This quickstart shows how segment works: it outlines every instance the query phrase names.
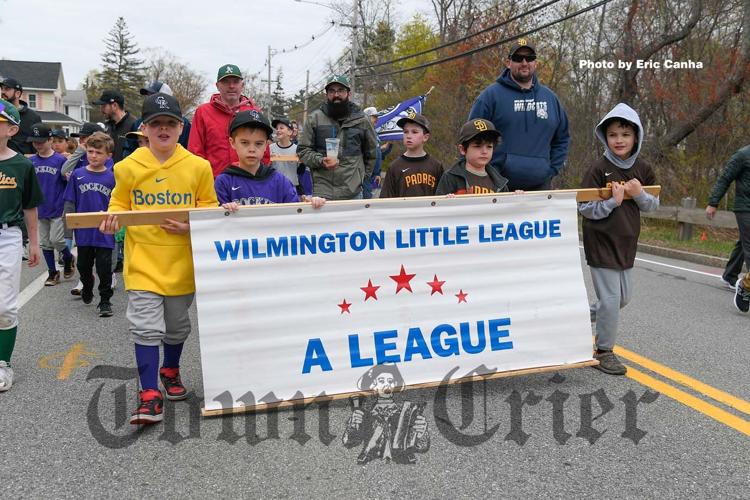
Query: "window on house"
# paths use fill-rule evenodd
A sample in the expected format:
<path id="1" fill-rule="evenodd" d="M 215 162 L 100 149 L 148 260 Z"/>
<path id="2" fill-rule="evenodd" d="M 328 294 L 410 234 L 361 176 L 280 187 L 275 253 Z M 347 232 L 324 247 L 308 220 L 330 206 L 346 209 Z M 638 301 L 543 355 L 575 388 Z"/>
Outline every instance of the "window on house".
<path id="1" fill-rule="evenodd" d="M 69 105 L 65 105 L 64 108 L 64 113 L 69 116 L 70 116 L 69 113 Z"/>
<path id="2" fill-rule="evenodd" d="M 36 94 L 29 94 L 28 97 L 29 101 L 28 104 L 30 108 L 35 109 L 37 108 L 37 98 Z"/>

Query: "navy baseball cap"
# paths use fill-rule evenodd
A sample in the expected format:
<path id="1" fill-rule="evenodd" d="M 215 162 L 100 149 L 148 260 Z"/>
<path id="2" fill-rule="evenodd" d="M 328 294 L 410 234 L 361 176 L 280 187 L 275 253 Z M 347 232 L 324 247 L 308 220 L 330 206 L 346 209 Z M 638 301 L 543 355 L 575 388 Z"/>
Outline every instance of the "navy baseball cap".
<path id="1" fill-rule="evenodd" d="M 231 122 L 229 128 L 229 135 L 231 136 L 236 129 L 245 126 L 262 129 L 267 132 L 268 137 L 271 137 L 274 131 L 266 117 L 261 113 L 255 110 L 248 110 L 237 113 Z"/>
<path id="2" fill-rule="evenodd" d="M 42 123 L 37 123 L 32 126 L 31 130 L 31 134 L 26 138 L 26 142 L 44 142 L 48 140 L 52 137 L 52 132 L 49 126 Z"/>
<path id="3" fill-rule="evenodd" d="M 15 79 L 11 78 L 7 78 L 0 82 L 0 86 L 2 86 L 12 88 L 19 91 L 23 91 L 23 88 L 20 82 L 19 82 Z"/>
<path id="4" fill-rule="evenodd" d="M 95 123 L 89 122 L 85 122 L 82 127 L 80 131 L 76 133 L 71 133 L 70 136 L 75 138 L 80 137 L 87 137 L 91 135 L 96 132 L 104 132 L 104 130 Z"/>
<path id="5" fill-rule="evenodd" d="M 58 128 L 54 128 L 51 133 L 51 137 L 55 137 L 59 138 L 66 139 L 68 138 L 66 133 L 65 130 Z"/>
<path id="6" fill-rule="evenodd" d="M 145 87 L 140 89 L 139 93 L 144 96 L 152 95 L 158 93 L 163 93 L 168 95 L 172 95 L 174 94 L 171 88 L 167 84 L 160 81 L 152 81 Z"/>
<path id="7" fill-rule="evenodd" d="M 275 129 L 276 128 L 278 124 L 282 124 L 286 126 L 290 129 L 292 128 L 291 122 L 288 119 L 284 118 L 276 118 L 271 122 L 271 126 Z"/>
<path id="8" fill-rule="evenodd" d="M 183 118 L 180 105 L 174 96 L 163 93 L 157 93 L 147 97 L 144 101 L 142 109 L 142 119 L 143 123 L 147 123 L 157 117 L 164 116 L 170 117 L 182 122 Z"/>
<path id="9" fill-rule="evenodd" d="M 512 44 L 509 53 L 508 57 L 512 57 L 520 48 L 525 48 L 531 51 L 531 54 L 536 55 L 536 51 L 534 46 L 525 38 L 520 38 Z"/>
<path id="10" fill-rule="evenodd" d="M 101 105 L 114 103 L 118 103 L 121 107 L 124 106 L 124 96 L 119 92 L 115 90 L 105 90 L 97 101 L 92 101 L 92 104 L 97 105 Z"/>

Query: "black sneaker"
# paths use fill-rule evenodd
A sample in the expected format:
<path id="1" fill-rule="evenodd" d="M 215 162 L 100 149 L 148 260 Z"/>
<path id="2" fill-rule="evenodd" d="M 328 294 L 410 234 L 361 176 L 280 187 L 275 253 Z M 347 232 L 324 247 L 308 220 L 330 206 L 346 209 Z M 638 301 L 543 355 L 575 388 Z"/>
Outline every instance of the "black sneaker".
<path id="1" fill-rule="evenodd" d="M 739 278 L 736 282 L 736 288 L 734 297 L 733 302 L 736 308 L 742 313 L 748 313 L 750 306 L 750 290 L 746 290 L 742 285 L 742 278 Z"/>
<path id="2" fill-rule="evenodd" d="M 599 364 L 593 367 L 605 373 L 613 375 L 625 375 L 628 369 L 623 365 L 612 351 L 602 351 L 594 354 L 594 358 L 599 361 Z"/>
<path id="3" fill-rule="evenodd" d="M 50 273 L 47 279 L 44 284 L 44 286 L 54 286 L 58 284 L 60 280 L 60 272 L 58 271 L 53 272 L 55 273 Z"/>
<path id="4" fill-rule="evenodd" d="M 64 262 L 63 267 L 63 276 L 66 280 L 72 278 L 75 274 L 75 263 L 76 261 L 75 256 L 71 256 L 71 258 L 68 262 Z"/>
<path id="5" fill-rule="evenodd" d="M 81 291 L 81 298 L 84 304 L 88 305 L 92 303 L 94 295 L 93 292 L 93 287 L 89 289 L 88 290 L 85 286 Z"/>
<path id="6" fill-rule="evenodd" d="M 113 271 L 113 273 L 122 273 L 123 271 L 123 263 L 122 261 L 118 261 Z"/>
<path id="7" fill-rule="evenodd" d="M 181 381 L 179 370 L 179 368 L 168 368 L 162 367 L 159 373 L 161 382 L 164 387 L 167 399 L 172 401 L 183 400 L 187 398 L 187 391 Z"/>
<path id="8" fill-rule="evenodd" d="M 111 303 L 107 302 L 100 302 L 100 303 L 97 307 L 98 312 L 99 310 L 99 316 L 102 317 L 111 317 L 113 314 Z"/>
<path id="9" fill-rule="evenodd" d="M 163 421 L 163 398 L 160 391 L 152 389 L 149 389 L 140 391 L 139 396 L 139 406 L 133 413 L 130 418 L 129 423 L 135 425 L 153 424 Z"/>

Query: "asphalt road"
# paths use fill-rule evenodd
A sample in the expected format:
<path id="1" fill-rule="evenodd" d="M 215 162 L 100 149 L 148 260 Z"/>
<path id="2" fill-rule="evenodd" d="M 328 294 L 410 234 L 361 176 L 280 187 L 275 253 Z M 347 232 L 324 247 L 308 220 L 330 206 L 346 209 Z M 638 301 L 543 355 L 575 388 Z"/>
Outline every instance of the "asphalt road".
<path id="1" fill-rule="evenodd" d="M 739 314 L 731 304 L 731 293 L 718 282 L 719 270 L 642 254 L 634 272 L 635 292 L 631 304 L 623 311 L 620 343 L 630 376 L 613 378 L 590 368 L 500 379 L 439 390 L 412 390 L 398 395 L 399 399 L 425 403 L 431 447 L 410 466 L 377 460 L 362 466 L 356 463 L 359 448 L 344 448 L 340 437 L 351 411 L 347 402 L 336 402 L 325 408 L 313 406 L 303 411 L 204 419 L 199 416 L 202 388 L 197 335 L 190 337 L 183 358 L 182 378 L 194 391 L 188 402 L 166 403 L 166 423 L 138 430 L 124 422 L 135 405 L 136 389 L 133 355 L 124 316 L 125 298 L 120 285 L 114 298 L 115 317 L 103 319 L 68 293 L 74 281 L 39 290 L 22 308 L 20 333 L 13 360 L 16 377 L 13 389 L 0 395 L 0 493 L 3 498 L 156 497 L 169 493 L 189 496 L 326 498 L 389 497 L 524 497 L 569 498 L 575 496 L 614 498 L 749 498 L 750 488 L 750 317 Z M 41 270 L 24 269 L 22 287 L 33 286 Z M 590 277 L 584 267 L 584 275 L 591 295 Z M 537 278 L 543 298 L 543 277 Z"/>

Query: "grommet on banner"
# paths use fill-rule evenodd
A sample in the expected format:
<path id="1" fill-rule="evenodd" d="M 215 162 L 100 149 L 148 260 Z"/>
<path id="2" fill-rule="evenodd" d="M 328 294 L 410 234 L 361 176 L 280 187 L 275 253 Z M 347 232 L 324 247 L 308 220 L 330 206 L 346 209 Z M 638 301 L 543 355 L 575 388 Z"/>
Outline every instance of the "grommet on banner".
<path id="1" fill-rule="evenodd" d="M 365 204 L 365 208 L 370 208 L 371 205 L 368 203 L 369 204 Z"/>
<path id="2" fill-rule="evenodd" d="M 227 216 L 231 215 L 231 212 L 227 211 L 226 212 L 225 210 L 224 215 Z"/>
<path id="3" fill-rule="evenodd" d="M 550 193 L 548 196 L 548 199 L 552 199 L 552 195 Z"/>
<path id="4" fill-rule="evenodd" d="M 497 203 L 497 198 L 493 198 L 492 201 L 492 203 Z"/>
<path id="5" fill-rule="evenodd" d="M 297 211 L 297 213 L 302 213 L 303 209 L 302 208 L 298 208 Z"/>
<path id="6" fill-rule="evenodd" d="M 434 201 L 432 201 L 431 204 L 431 206 L 434 206 L 432 207 L 436 206 L 436 202 Z"/>

